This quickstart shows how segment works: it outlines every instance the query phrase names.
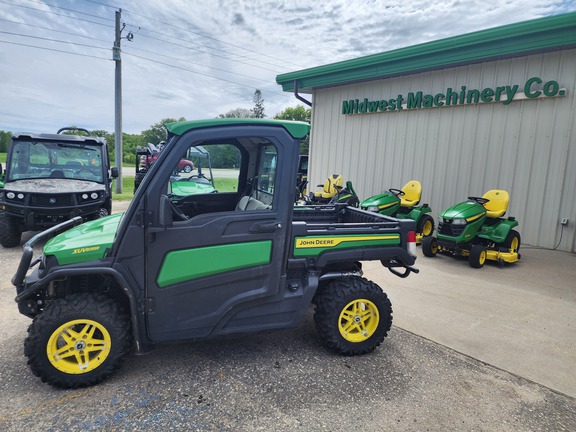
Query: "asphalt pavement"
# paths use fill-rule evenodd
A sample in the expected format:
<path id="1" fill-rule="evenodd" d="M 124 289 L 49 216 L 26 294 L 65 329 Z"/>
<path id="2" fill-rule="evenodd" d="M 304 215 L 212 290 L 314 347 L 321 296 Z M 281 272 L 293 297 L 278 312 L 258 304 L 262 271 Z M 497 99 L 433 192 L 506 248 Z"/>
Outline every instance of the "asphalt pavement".
<path id="1" fill-rule="evenodd" d="M 501 267 L 490 263 L 481 269 L 471 269 L 466 261 L 444 256 L 425 258 L 419 249 L 417 263 L 420 273 L 401 280 L 374 262 L 364 263 L 365 276 L 377 282 L 389 295 L 394 308 L 394 325 L 384 343 L 373 354 L 357 357 L 343 357 L 326 350 L 315 332 L 312 308 L 299 328 L 287 330 L 198 342 L 160 346 L 147 356 L 130 355 L 122 369 L 104 383 L 87 389 L 61 391 L 44 384 L 29 371 L 21 348 L 30 320 L 18 313 L 10 280 L 20 258 L 21 249 L 0 249 L 0 431 L 110 431 L 133 430 L 220 431 L 343 431 L 360 429 L 366 431 L 452 431 L 576 431 L 576 343 L 574 314 L 576 307 L 575 254 L 523 247 L 521 262 Z M 114 202 L 114 211 L 122 211 L 127 204 Z"/>

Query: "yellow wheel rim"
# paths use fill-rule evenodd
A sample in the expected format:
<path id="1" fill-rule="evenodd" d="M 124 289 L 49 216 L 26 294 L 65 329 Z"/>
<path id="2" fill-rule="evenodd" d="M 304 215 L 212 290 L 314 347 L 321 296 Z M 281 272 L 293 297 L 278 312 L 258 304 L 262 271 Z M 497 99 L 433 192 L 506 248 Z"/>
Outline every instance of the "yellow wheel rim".
<path id="1" fill-rule="evenodd" d="M 350 342 L 357 343 L 362 342 L 370 338 L 376 330 L 379 324 L 379 314 L 378 309 L 374 303 L 365 299 L 356 299 L 345 306 L 340 314 L 338 325 L 340 333 L 344 339 Z"/>
<path id="2" fill-rule="evenodd" d="M 82 319 L 67 322 L 53 332 L 47 344 L 47 356 L 52 365 L 59 371 L 70 374 L 83 374 L 91 371 L 102 365 L 110 353 L 111 345 L 111 337 L 107 330 L 100 323 L 90 320 Z"/>
<path id="3" fill-rule="evenodd" d="M 510 248 L 510 252 L 516 252 L 518 249 L 519 245 L 519 241 L 518 237 L 514 236 L 511 242 Z"/>
<path id="4" fill-rule="evenodd" d="M 423 226 L 422 231 L 422 235 L 425 236 L 430 236 L 432 232 L 432 223 L 430 220 L 426 220 Z"/>
<path id="5" fill-rule="evenodd" d="M 482 250 L 479 256 L 479 261 L 480 265 L 482 265 L 484 264 L 486 260 L 487 254 L 486 250 Z"/>

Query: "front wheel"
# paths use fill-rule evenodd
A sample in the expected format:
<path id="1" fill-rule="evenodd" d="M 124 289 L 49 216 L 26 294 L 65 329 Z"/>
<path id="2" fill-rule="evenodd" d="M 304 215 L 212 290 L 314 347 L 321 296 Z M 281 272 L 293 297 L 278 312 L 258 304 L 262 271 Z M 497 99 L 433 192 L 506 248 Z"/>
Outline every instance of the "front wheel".
<path id="1" fill-rule="evenodd" d="M 328 347 L 341 354 L 348 355 L 358 355 L 367 353 L 372 351 L 381 344 L 391 327 L 392 321 L 392 307 L 387 295 L 374 283 L 363 278 L 357 277 L 349 277 L 333 280 L 325 286 L 316 298 L 317 307 L 314 317 L 318 333 Z"/>
<path id="2" fill-rule="evenodd" d="M 437 240 L 436 238 L 432 236 L 427 236 L 429 237 L 424 237 L 422 240 L 422 250 L 423 254 L 427 257 L 435 257 L 438 252 L 438 247 Z"/>
<path id="3" fill-rule="evenodd" d="M 6 213 L 3 210 L 0 214 L 0 245 L 6 248 L 17 247 L 21 242 L 22 230 L 17 220 L 10 216 Z"/>
<path id="4" fill-rule="evenodd" d="M 486 248 L 481 245 L 473 245 L 470 251 L 469 258 L 469 265 L 474 268 L 479 268 L 483 267 L 487 258 L 487 253 Z"/>
<path id="5" fill-rule="evenodd" d="M 56 300 L 48 304 L 42 313 L 36 317 L 28 330 L 28 336 L 25 341 L 24 352 L 33 373 L 43 381 L 57 387 L 66 388 L 76 388 L 97 384 L 119 369 L 131 347 L 131 325 L 129 317 L 115 301 L 105 297 L 86 294 L 76 294 L 66 298 Z"/>

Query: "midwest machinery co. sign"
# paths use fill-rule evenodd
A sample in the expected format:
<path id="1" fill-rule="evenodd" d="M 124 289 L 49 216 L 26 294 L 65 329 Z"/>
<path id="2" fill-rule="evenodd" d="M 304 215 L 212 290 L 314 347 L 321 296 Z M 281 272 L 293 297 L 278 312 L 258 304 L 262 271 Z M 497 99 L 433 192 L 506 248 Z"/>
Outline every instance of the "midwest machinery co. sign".
<path id="1" fill-rule="evenodd" d="M 540 77 L 532 77 L 526 81 L 522 87 L 518 84 L 498 86 L 494 88 L 470 89 L 463 85 L 459 89 L 447 88 L 445 92 L 433 94 L 425 94 L 421 91 L 408 93 L 406 97 L 402 94 L 398 94 L 395 98 L 376 100 L 363 99 L 343 100 L 342 105 L 342 115 L 373 113 L 428 108 L 486 103 L 500 103 L 507 105 L 516 100 L 536 99 L 540 98 L 562 96 L 566 95 L 566 90 L 560 87 L 557 81 L 552 80 L 545 82 Z"/>

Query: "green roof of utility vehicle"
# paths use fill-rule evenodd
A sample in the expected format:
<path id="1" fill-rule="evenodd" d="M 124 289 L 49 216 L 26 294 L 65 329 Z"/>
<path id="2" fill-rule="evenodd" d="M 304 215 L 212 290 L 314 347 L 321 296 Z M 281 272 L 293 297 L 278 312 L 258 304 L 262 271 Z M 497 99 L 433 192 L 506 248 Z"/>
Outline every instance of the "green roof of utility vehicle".
<path id="1" fill-rule="evenodd" d="M 295 138 L 300 139 L 304 138 L 310 132 L 310 124 L 302 122 L 279 120 L 260 119 L 248 118 L 220 118 L 216 119 L 189 121 L 166 123 L 165 126 L 170 133 L 177 135 L 182 135 L 187 132 L 194 129 L 232 125 L 261 126 L 261 125 L 282 126 Z"/>

